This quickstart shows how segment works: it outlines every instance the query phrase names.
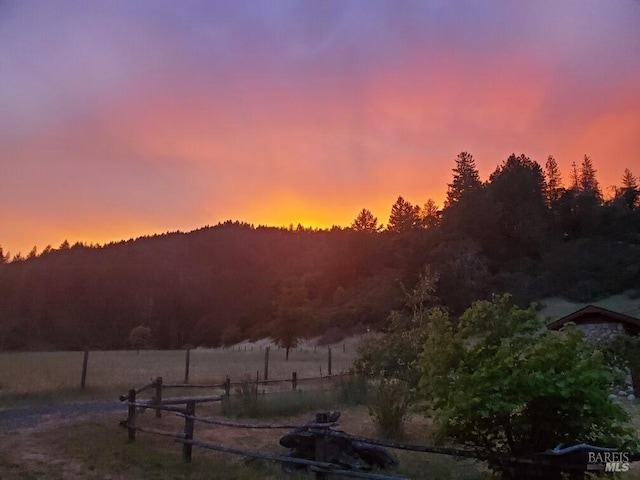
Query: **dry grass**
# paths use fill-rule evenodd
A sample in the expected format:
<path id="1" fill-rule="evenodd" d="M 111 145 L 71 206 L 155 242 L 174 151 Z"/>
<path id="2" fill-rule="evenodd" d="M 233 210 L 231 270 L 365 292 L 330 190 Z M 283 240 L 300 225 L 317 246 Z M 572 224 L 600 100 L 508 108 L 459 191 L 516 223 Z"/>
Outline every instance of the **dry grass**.
<path id="1" fill-rule="evenodd" d="M 571 302 L 565 299 L 557 297 L 548 298 L 538 301 L 542 308 L 540 312 L 541 318 L 553 320 L 558 319 L 590 304 L 596 305 L 611 310 L 628 315 L 640 318 L 640 295 L 638 291 L 633 290 L 617 295 L 611 296 L 604 299 L 588 303 L 581 303 Z"/>
<path id="2" fill-rule="evenodd" d="M 188 478 L 192 480 L 217 479 L 307 479 L 313 476 L 292 477 L 281 473 L 278 465 L 194 448 L 192 464 L 184 464 L 181 459 L 181 446 L 168 438 L 143 433 L 139 433 L 135 442 L 129 444 L 126 431 L 116 425 L 121 417 L 110 415 L 70 424 L 60 419 L 53 419 L 39 427 L 0 435 L 0 478 L 6 480 L 21 479 L 74 480 L 85 479 L 116 480 L 169 479 Z M 436 455 L 399 452 L 401 465 L 397 473 L 416 479 L 443 480 L 476 480 L 487 478 L 482 467 L 471 462 Z M 196 423 L 196 439 L 248 450 L 285 454 L 286 450 L 278 445 L 278 440 L 287 430 L 250 430 L 219 426 L 211 426 Z M 375 436 L 376 428 L 364 407 L 344 409 L 339 428 L 354 435 Z M 158 420 L 150 412 L 139 417 L 139 425 L 169 432 L 181 432 L 184 420 L 168 413 Z M 407 427 L 407 440 L 422 444 L 430 439 L 431 423 L 422 417 L 414 417 Z M 313 412 L 277 420 L 283 423 L 302 423 L 312 418 Z M 214 415 L 218 413 L 215 406 L 199 408 L 199 415 Z"/>
<path id="3" fill-rule="evenodd" d="M 130 388 L 144 385 L 157 376 L 162 376 L 166 382 L 183 382 L 185 370 L 185 351 L 173 351 L 141 350 L 138 355 L 135 351 L 91 351 L 89 357 L 86 391 L 81 392 L 79 388 L 82 368 L 83 352 L 20 352 L 0 353 L 0 406 L 7 406 L 25 399 L 46 398 L 49 402 L 53 397 L 108 398 L 113 399 Z M 223 381 L 228 374 L 233 381 L 239 381 L 246 377 L 254 378 L 258 371 L 262 379 L 264 368 L 264 350 L 255 345 L 252 352 L 249 345 L 245 351 L 244 346 L 234 349 L 195 349 L 190 352 L 190 383 L 215 383 Z M 289 361 L 285 361 L 285 351 L 272 347 L 269 356 L 269 379 L 288 379 L 295 370 L 299 378 L 327 375 L 327 348 L 318 348 L 315 354 L 312 348 L 291 350 Z M 341 345 L 332 347 L 332 373 L 336 374 L 348 369 L 355 355 L 355 348 L 351 347 L 344 352 Z"/>

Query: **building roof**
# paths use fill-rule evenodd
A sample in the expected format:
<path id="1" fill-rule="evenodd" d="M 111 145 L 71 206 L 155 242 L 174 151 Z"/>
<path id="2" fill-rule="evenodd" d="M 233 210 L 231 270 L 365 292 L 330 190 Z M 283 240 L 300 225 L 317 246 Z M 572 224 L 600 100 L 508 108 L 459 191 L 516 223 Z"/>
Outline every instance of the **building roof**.
<path id="1" fill-rule="evenodd" d="M 580 324 L 582 320 L 595 314 L 609 319 L 614 322 L 640 327 L 640 319 L 638 318 L 613 311 L 594 305 L 588 305 L 570 314 L 560 318 L 548 324 L 547 328 L 551 330 L 558 330 L 567 323 L 572 322 L 578 324 Z"/>

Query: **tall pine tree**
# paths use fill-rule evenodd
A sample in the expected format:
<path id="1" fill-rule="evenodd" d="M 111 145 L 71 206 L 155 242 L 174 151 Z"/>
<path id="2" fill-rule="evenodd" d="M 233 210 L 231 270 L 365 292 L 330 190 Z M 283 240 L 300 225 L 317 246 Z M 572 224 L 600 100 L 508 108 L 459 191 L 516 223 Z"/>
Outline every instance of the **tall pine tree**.
<path id="1" fill-rule="evenodd" d="M 450 206 L 459 201 L 462 197 L 468 193 L 479 189 L 482 185 L 479 176 L 478 170 L 475 164 L 475 161 L 472 155 L 466 152 L 461 152 L 455 160 L 456 166 L 453 170 L 453 179 L 452 183 L 448 184 L 448 189 L 445 203 L 445 207 Z"/>
<path id="2" fill-rule="evenodd" d="M 637 205 L 640 198 L 640 191 L 638 187 L 637 179 L 627 167 L 624 171 L 622 179 L 622 187 L 618 191 L 617 198 L 621 200 L 624 206 L 630 209 L 634 209 Z"/>
<path id="3" fill-rule="evenodd" d="M 382 225 L 378 225 L 378 219 L 374 216 L 370 210 L 363 208 L 359 213 L 352 223 L 350 229 L 357 231 L 374 233 L 379 231 L 382 229 Z"/>
<path id="4" fill-rule="evenodd" d="M 580 190 L 580 179 L 577 166 L 574 160 L 571 165 L 571 170 L 570 177 L 571 183 L 570 190 L 576 193 Z"/>
<path id="5" fill-rule="evenodd" d="M 420 212 L 420 216 L 423 224 L 426 228 L 431 228 L 437 226 L 440 222 L 442 213 L 439 209 L 437 204 L 433 199 L 429 198 Z"/>
<path id="6" fill-rule="evenodd" d="M 390 231 L 399 233 L 421 227 L 421 222 L 419 212 L 419 206 L 414 206 L 400 195 L 392 207 L 392 208 L 387 228 Z"/>
<path id="7" fill-rule="evenodd" d="M 546 203 L 549 208 L 553 208 L 557 204 L 561 197 L 564 190 L 560 170 L 554 157 L 550 155 L 547 160 L 545 166 L 545 191 L 544 189 Z"/>
<path id="8" fill-rule="evenodd" d="M 581 192 L 593 195 L 597 198 L 601 198 L 602 195 L 599 184 L 596 178 L 596 173 L 597 171 L 594 167 L 591 158 L 585 154 L 581 166 L 579 174 L 579 188 Z"/>

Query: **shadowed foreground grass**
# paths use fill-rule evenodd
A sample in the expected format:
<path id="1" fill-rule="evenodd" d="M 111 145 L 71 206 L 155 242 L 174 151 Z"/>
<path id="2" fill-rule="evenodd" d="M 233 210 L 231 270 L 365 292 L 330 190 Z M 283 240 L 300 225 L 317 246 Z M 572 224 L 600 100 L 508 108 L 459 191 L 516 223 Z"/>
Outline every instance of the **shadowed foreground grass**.
<path id="1" fill-rule="evenodd" d="M 180 444 L 169 438 L 139 432 L 135 442 L 128 442 L 126 431 L 117 425 L 121 416 L 108 415 L 71 424 L 53 421 L 32 429 L 0 433 L 0 477 L 4 480 L 32 479 L 63 480 L 95 479 L 106 480 L 168 480 L 189 479 L 194 480 L 227 479 L 309 479 L 314 477 L 305 475 L 291 476 L 283 474 L 277 464 L 209 451 L 194 447 L 192 464 L 182 463 Z M 441 455 L 394 451 L 400 461 L 400 467 L 394 473 L 414 479 L 435 480 L 488 480 L 493 478 L 483 463 Z M 287 431 L 273 430 L 249 430 L 198 424 L 196 426 L 196 439 L 248 450 L 283 454 L 286 450 L 278 445 L 278 439 Z M 375 436 L 375 427 L 368 415 L 366 407 L 343 407 L 339 428 L 354 435 Z M 139 417 L 141 426 L 177 433 L 182 430 L 183 419 L 166 413 L 159 421 L 149 412 Z M 421 417 L 413 417 L 407 426 L 407 442 L 429 444 L 431 436 L 431 422 Z M 314 412 L 309 412 L 275 420 L 279 423 L 301 423 L 310 419 Z M 619 478 L 639 480 L 638 464 L 634 464 L 631 470 Z M 210 406 L 210 411 L 203 407 L 203 415 L 219 415 L 218 406 Z M 638 409 L 634 406 L 634 418 Z"/>
<path id="2" fill-rule="evenodd" d="M 0 476 L 3 480 L 24 479 L 71 480 L 87 479 L 114 480 L 164 480 L 183 479 L 200 480 L 221 479 L 311 479 L 309 475 L 290 476 L 282 473 L 278 464 L 209 451 L 194 447 L 192 464 L 182 463 L 181 445 L 169 438 L 139 432 L 135 442 L 127 442 L 127 432 L 117 425 L 121 417 L 110 415 L 73 424 L 51 424 L 8 434 L 0 434 Z M 480 480 L 489 478 L 481 464 L 436 455 L 399 452 L 400 468 L 395 473 L 416 479 L 443 480 Z M 207 426 L 196 424 L 196 438 L 248 450 L 283 454 L 287 451 L 278 445 L 278 439 L 287 431 L 273 430 L 261 431 Z M 355 434 L 369 436 L 374 434 L 375 429 L 364 407 L 344 408 L 339 428 Z M 179 432 L 184 420 L 168 414 L 158 421 L 151 413 L 140 416 L 141 425 L 170 432 Z M 415 420 L 409 427 L 410 439 L 420 442 L 428 433 L 428 424 L 423 420 Z M 286 418 L 281 421 L 301 423 L 310 419 L 312 412 Z"/>

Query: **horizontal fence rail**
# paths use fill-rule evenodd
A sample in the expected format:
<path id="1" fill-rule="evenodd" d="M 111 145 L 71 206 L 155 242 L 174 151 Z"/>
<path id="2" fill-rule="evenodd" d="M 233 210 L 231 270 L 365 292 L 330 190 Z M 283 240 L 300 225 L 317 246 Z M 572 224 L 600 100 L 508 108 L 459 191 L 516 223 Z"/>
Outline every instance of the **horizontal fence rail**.
<path id="1" fill-rule="evenodd" d="M 382 480 L 405 480 L 405 477 L 345 469 L 339 465 L 330 462 L 325 458 L 327 441 L 331 438 L 340 438 L 353 442 L 394 449 L 461 457 L 484 461 L 507 468 L 511 466 L 527 466 L 569 473 L 572 479 L 584 479 L 585 466 L 578 463 L 565 463 L 559 458 L 554 459 L 543 454 L 525 457 L 484 453 L 460 448 L 411 444 L 354 435 L 332 429 L 339 424 L 334 421 L 320 421 L 319 418 L 330 419 L 329 415 L 317 416 L 316 421 L 302 424 L 246 423 L 221 418 L 196 416 L 196 408 L 198 404 L 222 401 L 228 394 L 231 383 L 228 377 L 224 384 L 201 385 L 195 388 L 225 388 L 225 395 L 190 397 L 161 398 L 162 378 L 158 377 L 155 382 L 140 388 L 130 390 L 127 396 L 120 396 L 121 400 L 127 400 L 128 417 L 120 423 L 129 431 L 129 440 L 134 441 L 136 432 L 140 432 L 169 437 L 183 445 L 183 460 L 190 463 L 192 456 L 192 446 L 220 452 L 273 461 L 286 465 L 302 465 L 318 479 L 325 479 L 329 475 Z M 302 430 L 313 434 L 316 442 L 316 460 L 303 459 L 256 451 L 249 451 L 212 443 L 194 440 L 195 423 L 247 429 L 273 429 Z M 184 419 L 184 433 L 167 432 L 137 425 L 137 409 L 151 409 L 156 411 L 156 416 L 163 411 L 172 413 Z M 156 396 L 150 400 L 135 399 L 138 393 L 152 388 L 156 388 Z M 163 388 L 173 388 L 194 387 L 187 384 L 165 384 Z M 630 454 L 630 462 L 640 461 L 640 454 Z M 287 380 L 270 380 L 269 383 L 291 382 L 291 378 Z M 320 380 L 334 377 L 318 377 L 305 380 Z M 237 382 L 241 386 L 247 382 Z"/>
<path id="2" fill-rule="evenodd" d="M 162 377 L 158 377 L 151 383 L 135 389 L 136 395 L 151 389 L 155 389 L 155 395 L 151 400 L 145 401 L 149 407 L 183 403 L 181 397 L 168 399 L 164 398 L 164 391 L 168 389 L 201 389 L 224 390 L 224 397 L 230 398 L 232 387 L 241 387 L 247 385 L 264 386 L 279 384 L 291 384 L 292 390 L 297 391 L 299 383 L 310 382 L 332 382 L 336 380 L 341 380 L 346 377 L 350 377 L 351 374 L 344 373 L 328 376 L 298 378 L 297 373 L 293 371 L 290 379 L 283 379 L 261 380 L 257 371 L 256 381 L 247 379 L 240 381 L 232 382 L 228 375 L 223 383 L 199 383 L 195 384 L 189 383 L 165 383 Z M 198 399 L 200 403 L 207 401 L 209 402 L 222 400 L 222 396 L 210 396 L 208 397 L 188 397 Z M 156 417 L 161 419 L 162 413 L 162 408 L 156 408 Z M 129 398 L 129 395 L 120 395 L 119 400 L 124 403 Z M 137 406 L 141 408 L 146 405 L 141 404 Z M 260 392 L 256 388 L 256 395 Z"/>
<path id="3" fill-rule="evenodd" d="M 318 458 L 311 460 L 262 452 L 244 450 L 194 439 L 195 423 L 199 423 L 246 429 L 284 429 L 288 430 L 305 429 L 317 436 L 318 445 L 324 445 L 330 436 L 331 429 L 339 424 L 333 421 L 319 421 L 300 424 L 248 423 L 212 417 L 201 417 L 196 415 L 196 405 L 203 403 L 220 401 L 226 396 L 161 398 L 162 388 L 190 388 L 194 385 L 184 384 L 164 384 L 159 376 L 155 382 L 138 389 L 131 389 L 126 397 L 124 395 L 120 397 L 128 408 L 128 417 L 119 424 L 127 429 L 130 441 L 134 441 L 138 432 L 171 438 L 183 445 L 183 461 L 190 462 L 192 458 L 192 447 L 196 447 L 231 454 L 277 462 L 284 465 L 299 465 L 307 468 L 308 473 L 316 474 L 316 479 L 327 479 L 328 475 L 379 480 L 407 480 L 406 477 L 346 469 L 342 466 L 328 461 L 324 458 L 326 447 L 319 448 L 316 453 Z M 174 414 L 184 419 L 184 433 L 169 432 L 147 427 L 142 427 L 137 424 L 138 410 L 153 409 L 157 414 L 163 411 Z M 289 380 L 268 380 L 269 384 L 295 381 L 314 381 L 340 378 L 344 375 L 337 375 L 330 377 L 312 377 L 298 380 L 295 374 Z M 149 400 L 138 399 L 136 394 L 152 388 L 156 388 L 156 397 Z M 232 383 L 227 379 L 226 383 L 201 386 L 196 388 L 228 388 Z M 247 382 L 237 382 L 238 386 Z"/>
<path id="4" fill-rule="evenodd" d="M 384 475 L 343 469 L 338 465 L 331 463 L 288 457 L 284 457 L 273 454 L 258 452 L 252 452 L 219 445 L 191 440 L 177 440 L 177 441 L 200 447 L 206 449 L 248 457 L 274 461 L 279 463 L 288 464 L 295 464 L 312 467 L 315 467 L 315 472 L 325 476 L 327 474 L 376 480 L 408 480 L 407 477 Z"/>

